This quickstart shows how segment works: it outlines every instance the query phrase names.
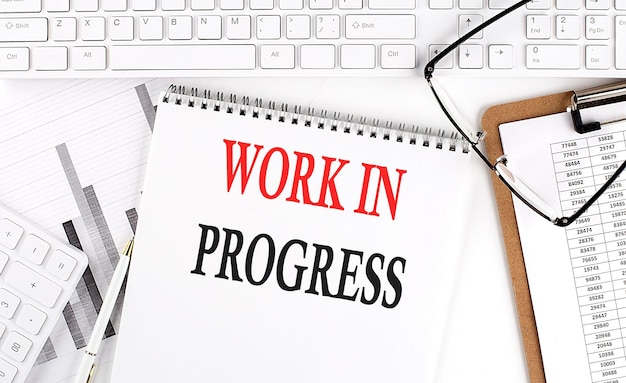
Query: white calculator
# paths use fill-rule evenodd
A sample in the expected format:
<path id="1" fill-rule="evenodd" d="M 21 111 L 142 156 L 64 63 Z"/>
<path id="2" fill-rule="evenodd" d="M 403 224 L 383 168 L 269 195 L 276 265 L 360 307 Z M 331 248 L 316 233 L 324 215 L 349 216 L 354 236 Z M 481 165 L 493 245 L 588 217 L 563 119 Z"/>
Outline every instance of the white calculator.
<path id="1" fill-rule="evenodd" d="M 24 382 L 50 334 L 88 265 L 88 258 L 83 252 L 56 237 L 44 229 L 0 204 L 0 383 L 20 383 Z"/>

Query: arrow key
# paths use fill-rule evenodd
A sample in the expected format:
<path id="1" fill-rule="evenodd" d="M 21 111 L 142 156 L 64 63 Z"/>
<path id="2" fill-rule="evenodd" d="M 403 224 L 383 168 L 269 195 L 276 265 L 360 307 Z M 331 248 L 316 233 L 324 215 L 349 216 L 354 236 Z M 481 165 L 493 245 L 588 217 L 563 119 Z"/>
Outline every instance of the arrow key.
<path id="1" fill-rule="evenodd" d="M 483 16 L 474 14 L 470 15 L 460 15 L 458 21 L 458 31 L 459 37 L 461 37 L 476 27 L 483 23 Z M 471 37 L 474 39 L 479 39 L 483 37 L 483 32 L 481 31 Z"/>
<path id="2" fill-rule="evenodd" d="M 449 54 L 436 64 L 435 68 L 447 69 L 451 69 L 453 66 L 453 59 L 454 55 L 452 51 L 450 54 Z M 447 45 L 435 45 L 429 45 L 429 60 L 431 60 L 437 55 L 444 49 L 447 48 Z"/>
<path id="3" fill-rule="evenodd" d="M 466 44 L 459 46 L 459 67 L 463 69 L 479 69 L 483 67 L 483 45 Z"/>
<path id="4" fill-rule="evenodd" d="M 489 68 L 494 69 L 513 69 L 513 45 L 489 45 L 488 54 L 488 58 Z"/>

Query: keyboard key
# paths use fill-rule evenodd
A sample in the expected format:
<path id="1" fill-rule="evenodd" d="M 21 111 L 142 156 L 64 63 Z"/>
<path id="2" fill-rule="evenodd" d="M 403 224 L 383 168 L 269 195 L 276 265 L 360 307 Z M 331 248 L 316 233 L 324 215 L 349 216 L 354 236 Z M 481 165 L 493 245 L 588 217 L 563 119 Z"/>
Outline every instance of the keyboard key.
<path id="1" fill-rule="evenodd" d="M 479 9 L 483 8 L 483 0 L 459 0 L 459 8 L 462 9 Z"/>
<path id="2" fill-rule="evenodd" d="M 488 59 L 489 67 L 493 69 L 509 69 L 513 68 L 514 62 L 513 49 L 513 45 L 490 45 L 488 52 Z"/>
<path id="3" fill-rule="evenodd" d="M 479 69 L 483 67 L 483 46 L 475 44 L 464 44 L 459 47 L 459 67 L 467 69 Z"/>
<path id="4" fill-rule="evenodd" d="M 18 371 L 18 369 L 14 366 L 8 362 L 1 358 L 0 359 L 0 383 L 11 383 L 16 375 Z"/>
<path id="5" fill-rule="evenodd" d="M 143 70 L 176 69 L 190 70 L 195 69 L 254 69 L 256 66 L 255 45 L 169 45 L 165 46 L 151 45 L 128 45 L 126 46 L 112 46 L 110 52 L 110 62 L 112 70 L 123 70 L 138 69 Z"/>
<path id="6" fill-rule="evenodd" d="M 110 39 L 114 41 L 130 41 L 134 39 L 134 19 L 131 17 L 115 17 L 109 19 L 109 31 Z"/>
<path id="7" fill-rule="evenodd" d="M 441 60 L 436 64 L 436 68 L 449 69 L 453 68 L 454 54 L 448 54 Z M 429 46 L 429 60 L 432 60 L 436 56 L 442 51 L 448 47 L 447 45 L 440 45 L 437 44 Z"/>
<path id="8" fill-rule="evenodd" d="M 256 34 L 258 39 L 279 39 L 281 35 L 281 21 L 280 16 L 276 15 L 265 15 L 263 16 L 257 16 L 257 20 L 256 24 L 257 28 L 257 32 Z"/>
<path id="9" fill-rule="evenodd" d="M 132 5 L 132 9 L 134 10 L 141 11 L 152 11 L 156 10 L 156 0 L 130 0 Z"/>
<path id="10" fill-rule="evenodd" d="M 260 64 L 262 68 L 269 69 L 291 69 L 295 67 L 295 46 L 291 45 L 262 45 L 260 52 Z"/>
<path id="11" fill-rule="evenodd" d="M 34 69 L 38 71 L 60 71 L 67 70 L 68 66 L 68 58 L 67 47 L 55 47 L 47 46 L 45 47 L 36 47 L 33 53 Z"/>
<path id="12" fill-rule="evenodd" d="M 33 234 L 29 234 L 26 238 L 24 243 L 21 249 L 20 254 L 26 259 L 38 265 L 42 263 L 45 256 L 50 248 L 50 244 L 37 236 Z M 58 48 L 65 49 L 64 47 L 60 47 Z"/>
<path id="13" fill-rule="evenodd" d="M 244 1 L 242 0 L 220 0 L 220 5 L 221 9 L 228 10 L 243 10 L 244 6 Z"/>
<path id="14" fill-rule="evenodd" d="M 102 9 L 106 11 L 126 11 L 128 8 L 127 0 L 101 0 Z"/>
<path id="15" fill-rule="evenodd" d="M 363 7 L 363 0 L 339 0 L 339 9 L 362 9 Z"/>
<path id="16" fill-rule="evenodd" d="M 340 36 L 340 17 L 337 15 L 319 15 L 315 17 L 316 21 L 316 37 L 320 39 L 338 39 Z"/>
<path id="17" fill-rule="evenodd" d="M 75 41 L 77 38 L 77 22 L 76 18 L 54 18 L 52 22 L 51 29 L 51 33 L 53 41 Z"/>
<path id="18" fill-rule="evenodd" d="M 48 20 L 45 18 L 0 18 L 0 42 L 42 42 L 48 40 Z"/>
<path id="19" fill-rule="evenodd" d="M 309 0 L 309 8 L 312 9 L 332 9 L 333 5 L 333 0 Z"/>
<path id="20" fill-rule="evenodd" d="M 192 16 L 173 16 L 168 18 L 168 38 L 171 40 L 191 40 L 193 31 L 192 28 Z"/>
<path id="21" fill-rule="evenodd" d="M 47 264 L 45 270 L 51 274 L 62 280 L 68 280 L 77 264 L 77 260 L 72 257 L 64 252 L 60 250 L 55 250 Z"/>
<path id="22" fill-rule="evenodd" d="M 105 19 L 102 17 L 86 17 L 81 19 L 80 26 L 80 38 L 84 41 L 103 41 L 105 37 Z"/>
<path id="23" fill-rule="evenodd" d="M 406 69 L 411 69 L 416 67 L 416 47 L 413 45 L 381 45 L 381 67 L 385 69 L 397 69 L 401 68 Z"/>
<path id="24" fill-rule="evenodd" d="M 165 11 L 180 11 L 185 10 L 185 0 L 161 0 L 161 9 Z"/>
<path id="25" fill-rule="evenodd" d="M 601 45 L 588 45 L 585 49 L 586 69 L 609 69 L 610 65 L 611 57 L 611 50 L 609 46 Z"/>
<path id="26" fill-rule="evenodd" d="M 106 69 L 106 48 L 101 46 L 94 46 L 90 47 L 76 47 L 72 48 L 72 60 L 75 70 L 102 70 Z"/>
<path id="27" fill-rule="evenodd" d="M 139 24 L 139 40 L 163 40 L 163 18 L 160 16 L 150 16 L 148 17 L 142 17 L 138 20 Z"/>
<path id="28" fill-rule="evenodd" d="M 342 45 L 340 51 L 341 67 L 348 69 L 361 69 L 374 68 L 375 64 L 375 45 Z"/>
<path id="29" fill-rule="evenodd" d="M 286 25 L 286 37 L 289 39 L 309 39 L 311 36 L 311 21 L 310 16 L 306 15 L 288 15 Z"/>
<path id="30" fill-rule="evenodd" d="M 414 15 L 346 15 L 346 38 L 351 39 L 411 39 L 415 38 L 415 30 L 416 20 Z"/>
<path id="31" fill-rule="evenodd" d="M 9 259 L 9 257 L 5 252 L 1 251 L 0 252 L 0 272 L 1 274 Z"/>
<path id="32" fill-rule="evenodd" d="M 47 318 L 46 314 L 33 306 L 28 304 L 22 309 L 17 317 L 16 322 L 18 325 L 28 332 L 34 335 L 39 333 Z"/>
<path id="33" fill-rule="evenodd" d="M 576 15 L 557 15 L 556 18 L 556 39 L 566 39 L 571 40 L 580 38 L 580 17 Z"/>
<path id="34" fill-rule="evenodd" d="M 369 0 L 369 8 L 372 9 L 415 9 L 416 4 L 416 0 Z"/>
<path id="35" fill-rule="evenodd" d="M 8 356 L 12 358 L 17 361 L 21 362 L 25 359 L 28 352 L 32 346 L 32 342 L 26 337 L 15 331 L 12 331 L 7 337 L 4 342 L 1 351 L 2 349 L 3 354 Z"/>
<path id="36" fill-rule="evenodd" d="M 34 299 L 38 302 L 47 307 L 53 307 L 62 290 L 60 286 L 51 281 L 45 277 L 19 262 L 14 262 L 6 274 L 5 281 L 12 287 Z"/>
<path id="37" fill-rule="evenodd" d="M 0 289 L 0 316 L 8 319 L 12 318 L 20 302 L 20 298 L 5 289 Z"/>
<path id="38" fill-rule="evenodd" d="M 617 69 L 626 69 L 626 16 L 616 16 L 615 21 L 615 65 Z"/>
<path id="39" fill-rule="evenodd" d="M 23 0 L 19 1 L 0 1 L 0 13 L 11 13 L 34 12 L 41 12 L 42 8 L 41 0 Z"/>
<path id="40" fill-rule="evenodd" d="M 335 66 L 335 45 L 301 45 L 300 62 L 301 67 L 305 69 L 333 69 Z"/>
<path id="41" fill-rule="evenodd" d="M 257 10 L 268 10 L 273 9 L 274 3 L 273 5 L 274 1 L 272 0 L 250 0 L 250 9 Z"/>
<path id="42" fill-rule="evenodd" d="M 556 7 L 557 9 L 568 10 L 576 10 L 581 8 L 581 1 L 583 0 L 556 0 Z"/>
<path id="43" fill-rule="evenodd" d="M 4 325 L 4 324 L 0 322 L 0 338 L 3 335 L 6 329 L 6 325 Z"/>
<path id="44" fill-rule="evenodd" d="M 98 10 L 98 0 L 80 0 L 74 2 L 74 6 L 76 11 L 81 12 L 94 12 Z"/>
<path id="45" fill-rule="evenodd" d="M 221 17 L 216 15 L 210 16 L 201 16 L 198 18 L 197 33 L 197 37 L 202 40 L 219 39 L 222 37 L 222 26 Z"/>
<path id="46" fill-rule="evenodd" d="M 586 9 L 591 10 L 608 10 L 610 7 L 612 2 L 608 0 L 586 0 L 585 5 Z"/>
<path id="47" fill-rule="evenodd" d="M 452 9 L 454 1 L 452 0 L 429 0 L 429 8 L 432 9 Z"/>
<path id="48" fill-rule="evenodd" d="M 532 10 L 547 10 L 551 8 L 552 6 L 552 0 L 532 0 L 531 2 L 527 3 L 527 9 Z"/>
<path id="49" fill-rule="evenodd" d="M 608 40 L 610 37 L 610 28 L 611 26 L 609 16 L 597 15 L 595 16 L 587 16 L 585 20 L 585 38 L 592 40 Z"/>
<path id="50" fill-rule="evenodd" d="M 551 34 L 551 17 L 548 15 L 540 15 L 534 14 L 526 16 L 526 38 L 531 39 L 546 39 L 550 38 Z"/>
<path id="51" fill-rule="evenodd" d="M 228 16 L 226 19 L 226 38 L 232 40 L 247 40 L 251 38 L 251 16 L 239 15 L 241 16 Z"/>
<path id="52" fill-rule="evenodd" d="M 303 4 L 303 0 L 279 0 L 279 7 L 280 9 L 291 10 L 299 10 L 303 9 L 304 5 Z"/>
<path id="53" fill-rule="evenodd" d="M 483 17 L 480 15 L 470 14 L 468 15 L 460 15 L 458 19 L 458 33 L 459 37 L 461 37 L 472 30 L 476 27 L 483 23 Z M 472 36 L 472 39 L 479 39 L 483 37 L 483 31 L 481 31 Z"/>
<path id="54" fill-rule="evenodd" d="M 25 47 L 17 47 L 15 48 L 0 48 L 0 71 L 28 71 L 30 63 L 29 54 L 29 49 Z M 11 240 L 11 238 L 3 237 L 7 234 L 0 229 L 0 243 Z"/>
<path id="55" fill-rule="evenodd" d="M 10 249 L 14 249 L 22 236 L 24 232 L 23 228 L 12 221 L 6 218 L 5 218 L 0 221 L 0 244 L 5 246 Z M 5 53 L 0 57 L 6 57 Z"/>
<path id="56" fill-rule="evenodd" d="M 577 45 L 528 45 L 526 51 L 526 66 L 530 69 L 576 69 L 580 68 L 580 47 Z"/>
<path id="57" fill-rule="evenodd" d="M 190 6 L 192 10 L 211 10 L 215 9 L 215 0 L 191 0 Z M 272 1 L 274 0 L 269 0 Z"/>
<path id="58" fill-rule="evenodd" d="M 45 1 L 46 7 L 46 9 L 51 12 L 68 12 L 70 8 L 69 3 L 70 5 L 70 0 L 47 0 Z"/>

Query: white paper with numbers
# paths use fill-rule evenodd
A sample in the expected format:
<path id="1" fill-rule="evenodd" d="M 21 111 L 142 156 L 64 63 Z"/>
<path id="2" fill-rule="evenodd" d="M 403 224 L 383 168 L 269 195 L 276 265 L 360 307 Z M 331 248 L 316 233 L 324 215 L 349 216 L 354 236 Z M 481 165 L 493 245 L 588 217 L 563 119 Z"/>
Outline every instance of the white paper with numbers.
<path id="1" fill-rule="evenodd" d="M 302 115 L 298 125 L 293 125 L 289 113 L 285 122 L 278 122 L 278 112 L 268 121 L 262 109 L 259 118 L 239 115 L 237 107 L 229 114 L 225 103 L 220 111 L 187 106 L 187 96 L 179 104 L 159 103 L 134 253 L 131 264 L 113 378 L 114 382 L 363 382 L 435 382 L 438 355 L 464 236 L 458 223 L 467 221 L 463 207 L 470 203 L 465 183 L 470 155 L 462 152 L 460 142 L 456 151 L 449 151 L 447 138 L 437 150 L 435 137 L 430 138 L 431 147 L 424 147 L 421 136 L 414 145 L 405 134 L 401 144 L 393 132 L 386 141 L 381 128 L 374 139 L 367 130 L 362 137 L 342 130 L 332 131 L 330 119 L 321 130 L 315 118 L 308 128 Z M 227 141 L 248 143 L 248 165 L 252 163 L 256 145 L 262 145 L 244 193 L 239 172 L 228 191 Z M 388 168 L 392 195 L 375 171 L 364 188 L 365 169 L 374 165 Z M 398 260 L 393 268 L 403 289 L 398 304 L 392 304 L 397 296 L 387 267 L 395 257 L 405 259 L 404 268 Z M 325 163 L 331 163 L 330 174 L 337 172 L 340 160 L 347 161 L 333 179 L 337 199 L 332 199 L 333 187 L 323 186 Z M 222 253 L 235 252 L 240 239 L 233 232 L 241 232 L 242 249 L 235 258 L 240 281 L 236 281 L 232 259 Z M 295 172 L 308 180 L 309 205 L 301 202 L 307 198 L 302 181 L 294 182 Z M 200 268 L 205 275 L 190 272 L 197 269 L 199 248 L 207 250 Z M 375 297 L 374 279 L 380 280 L 380 292 L 374 304 L 363 304 Z M 357 211 L 372 211 L 378 184 L 378 216 Z M 339 295 L 342 283 L 344 299 L 324 296 L 324 282 L 330 295 Z M 363 190 L 369 190 L 365 209 L 359 208 Z M 223 258 L 227 260 L 225 278 L 218 278 Z M 393 220 L 389 198 L 397 201 Z M 317 258 L 318 271 L 329 265 L 327 273 L 313 272 Z M 215 234 L 206 227 L 216 227 L 220 239 L 215 243 Z M 285 180 L 281 178 L 284 163 L 289 165 Z M 233 169 L 241 154 L 234 149 Z M 368 261 L 377 276 L 368 275 Z M 404 171 L 397 194 L 400 169 Z M 329 249 L 335 254 L 330 264 Z M 286 251 L 281 264 L 281 249 Z M 331 207 L 319 206 L 321 200 Z M 226 236 L 233 240 L 225 246 Z M 285 247 L 295 239 L 298 244 Z M 395 307 L 384 308 L 383 302 Z"/>
<path id="2" fill-rule="evenodd" d="M 587 383 L 592 382 L 626 382 L 626 217 L 626 173 L 576 222 L 565 228 L 559 228 L 532 211 L 515 197 L 514 204 L 539 338 L 547 382 Z M 600 187 L 607 176 L 626 159 L 626 122 L 604 125 L 601 130 L 580 135 L 574 131 L 570 114 L 562 113 L 500 125 L 500 135 L 510 170 L 555 209 L 568 216 Z M 590 120 L 603 121 L 607 114 L 623 114 L 623 102 L 604 109 L 589 110 Z"/>

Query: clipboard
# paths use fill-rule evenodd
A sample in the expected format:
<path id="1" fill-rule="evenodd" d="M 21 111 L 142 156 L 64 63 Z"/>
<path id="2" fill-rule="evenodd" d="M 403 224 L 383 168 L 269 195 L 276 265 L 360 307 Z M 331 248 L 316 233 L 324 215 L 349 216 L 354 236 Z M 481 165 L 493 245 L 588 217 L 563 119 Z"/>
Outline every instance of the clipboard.
<path id="1" fill-rule="evenodd" d="M 580 134 L 600 129 L 601 122 L 582 123 L 579 110 L 615 102 L 626 101 L 626 81 L 615 84 L 593 88 L 581 91 L 571 91 L 493 106 L 487 109 L 482 116 L 482 128 L 485 133 L 484 141 L 489 161 L 493 164 L 504 154 L 499 133 L 499 124 L 570 111 L 574 128 Z M 546 381 L 537 329 L 530 292 L 513 203 L 513 196 L 509 189 L 502 183 L 497 174 L 492 171 L 491 176 L 500 220 L 519 322 L 530 380 L 533 383 L 545 383 Z"/>

